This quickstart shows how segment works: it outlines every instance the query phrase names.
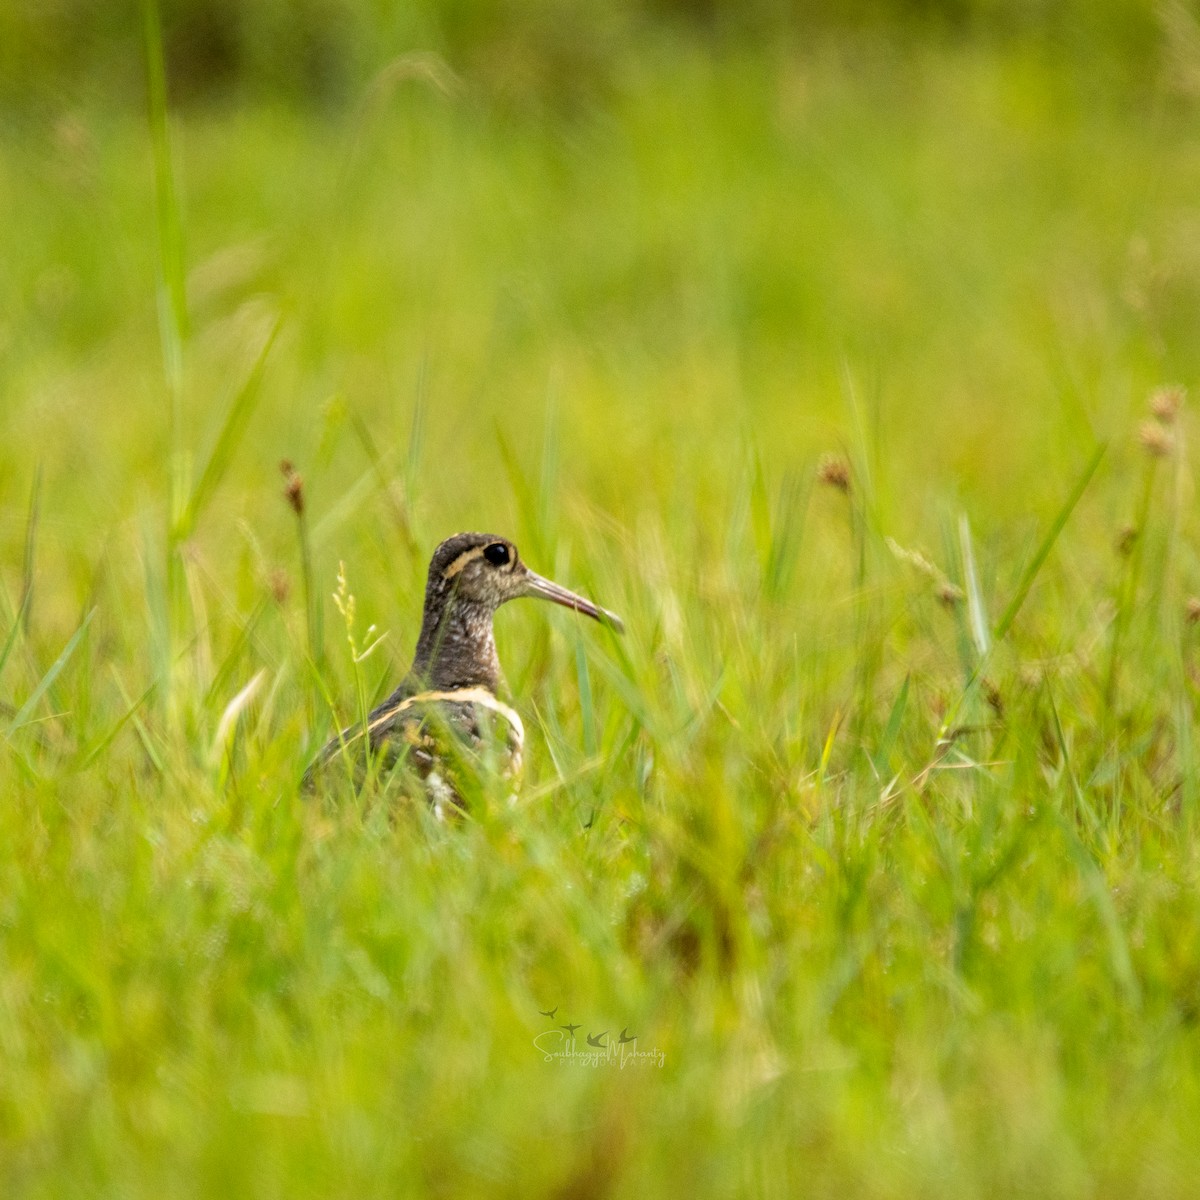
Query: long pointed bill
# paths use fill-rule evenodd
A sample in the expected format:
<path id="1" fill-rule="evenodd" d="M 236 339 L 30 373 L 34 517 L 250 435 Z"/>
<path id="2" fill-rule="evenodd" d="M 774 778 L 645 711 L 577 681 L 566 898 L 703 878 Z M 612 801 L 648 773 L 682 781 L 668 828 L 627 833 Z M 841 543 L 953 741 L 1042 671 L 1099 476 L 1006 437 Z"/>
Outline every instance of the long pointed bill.
<path id="1" fill-rule="evenodd" d="M 588 616 L 614 629 L 621 634 L 625 631 L 622 620 L 615 614 L 553 582 L 528 570 L 524 595 L 545 599 Z"/>

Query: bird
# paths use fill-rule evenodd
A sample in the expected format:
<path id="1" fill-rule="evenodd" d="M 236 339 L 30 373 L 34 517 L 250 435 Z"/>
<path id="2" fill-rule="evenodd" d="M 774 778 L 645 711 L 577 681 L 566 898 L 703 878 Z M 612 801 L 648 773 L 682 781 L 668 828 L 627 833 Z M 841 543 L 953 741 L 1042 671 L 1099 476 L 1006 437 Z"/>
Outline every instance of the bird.
<path id="1" fill-rule="evenodd" d="M 312 789 L 321 769 L 347 750 L 359 752 L 362 743 L 385 754 L 385 766 L 404 761 L 423 783 L 427 797 L 439 819 L 466 808 L 462 791 L 473 760 L 491 758 L 500 775 L 513 781 L 521 775 L 525 732 L 518 712 L 498 698 L 503 678 L 494 640 L 493 619 L 498 607 L 518 597 L 541 598 L 581 613 L 620 633 L 625 629 L 619 616 L 529 569 L 512 540 L 496 534 L 465 532 L 444 539 L 433 552 L 428 570 L 422 623 L 411 668 L 393 692 L 369 713 L 366 724 L 345 729 L 328 742 L 305 771 L 304 788 Z"/>
<path id="2" fill-rule="evenodd" d="M 560 1027 L 566 1031 L 569 1038 L 573 1040 L 576 1032 L 582 1026 L 578 1024 L 567 1024 Z"/>
<path id="3" fill-rule="evenodd" d="M 638 1041 L 636 1035 L 630 1035 L 628 1032 L 627 1027 L 624 1026 L 619 1037 L 619 1044 L 625 1044 Z"/>
<path id="4" fill-rule="evenodd" d="M 558 1006 L 555 1006 L 552 1010 L 544 1011 L 539 1010 L 539 1014 L 553 1020 L 556 1015 Z"/>
<path id="5" fill-rule="evenodd" d="M 587 1042 L 590 1046 L 603 1049 L 606 1048 L 604 1040 L 607 1035 L 608 1031 L 605 1031 L 599 1034 L 587 1036 Z"/>

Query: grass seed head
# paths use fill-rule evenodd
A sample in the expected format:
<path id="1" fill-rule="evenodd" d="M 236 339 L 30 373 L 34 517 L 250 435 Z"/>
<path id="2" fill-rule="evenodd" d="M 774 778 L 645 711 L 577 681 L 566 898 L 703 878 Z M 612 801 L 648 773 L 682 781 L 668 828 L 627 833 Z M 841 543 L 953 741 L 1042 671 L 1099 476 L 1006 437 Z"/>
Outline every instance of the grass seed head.
<path id="1" fill-rule="evenodd" d="M 847 494 L 851 491 L 851 479 L 850 466 L 844 459 L 828 453 L 819 462 L 817 473 L 817 478 L 821 483 L 835 488 Z"/>
<path id="2" fill-rule="evenodd" d="M 965 597 L 964 590 L 948 580 L 942 580 L 938 585 L 935 592 L 936 598 L 940 604 L 949 609 L 953 609 L 963 601 Z"/>
<path id="3" fill-rule="evenodd" d="M 304 503 L 303 480 L 290 460 L 285 459 L 280 462 L 280 469 L 285 479 L 284 495 L 293 510 L 298 517 L 304 514 Z"/>
<path id="4" fill-rule="evenodd" d="M 1139 430 L 1139 439 L 1145 451 L 1152 457 L 1159 458 L 1168 456 L 1173 448 L 1173 438 L 1168 428 L 1156 421 L 1147 421 L 1142 423 Z"/>
<path id="5" fill-rule="evenodd" d="M 1138 537 L 1138 530 L 1134 524 L 1127 522 L 1120 527 L 1114 540 L 1114 548 L 1119 555 L 1126 557 L 1131 553 Z"/>
<path id="6" fill-rule="evenodd" d="M 1160 422 L 1165 425 L 1170 425 L 1174 423 L 1186 398 L 1186 389 L 1178 384 L 1159 388 L 1150 397 L 1149 405 L 1152 415 Z"/>
<path id="7" fill-rule="evenodd" d="M 1193 625 L 1200 623 L 1200 596 L 1192 596 L 1187 600 L 1185 608 L 1185 617 L 1188 624 Z"/>

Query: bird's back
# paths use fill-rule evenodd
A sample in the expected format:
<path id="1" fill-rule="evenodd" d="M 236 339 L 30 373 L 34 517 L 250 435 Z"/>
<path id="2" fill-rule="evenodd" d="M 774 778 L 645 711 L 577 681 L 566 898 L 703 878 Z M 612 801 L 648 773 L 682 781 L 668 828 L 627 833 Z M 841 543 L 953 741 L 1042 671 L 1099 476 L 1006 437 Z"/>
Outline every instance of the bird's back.
<path id="1" fill-rule="evenodd" d="M 372 751 L 380 755 L 386 770 L 405 766 L 419 778 L 439 813 L 448 805 L 462 807 L 469 781 L 485 769 L 510 780 L 519 777 L 523 761 L 524 728 L 518 713 L 498 699 L 489 689 L 479 686 L 422 690 L 417 682 L 409 678 L 369 714 L 366 726 L 351 727 L 329 742 L 313 764 L 306 779 L 311 779 L 314 770 L 336 758 L 343 749 L 361 760 L 364 736 Z"/>

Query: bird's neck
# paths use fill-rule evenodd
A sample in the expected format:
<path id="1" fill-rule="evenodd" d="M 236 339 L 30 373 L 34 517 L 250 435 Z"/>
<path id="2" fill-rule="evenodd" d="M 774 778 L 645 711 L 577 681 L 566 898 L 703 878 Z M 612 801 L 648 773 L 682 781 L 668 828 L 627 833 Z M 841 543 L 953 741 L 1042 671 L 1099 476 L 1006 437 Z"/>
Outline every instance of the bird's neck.
<path id="1" fill-rule="evenodd" d="M 459 602 L 443 606 L 427 606 L 412 668 L 412 675 L 425 689 L 442 690 L 481 686 L 495 693 L 500 685 L 501 671 L 494 640 L 491 608 L 483 605 Z"/>

